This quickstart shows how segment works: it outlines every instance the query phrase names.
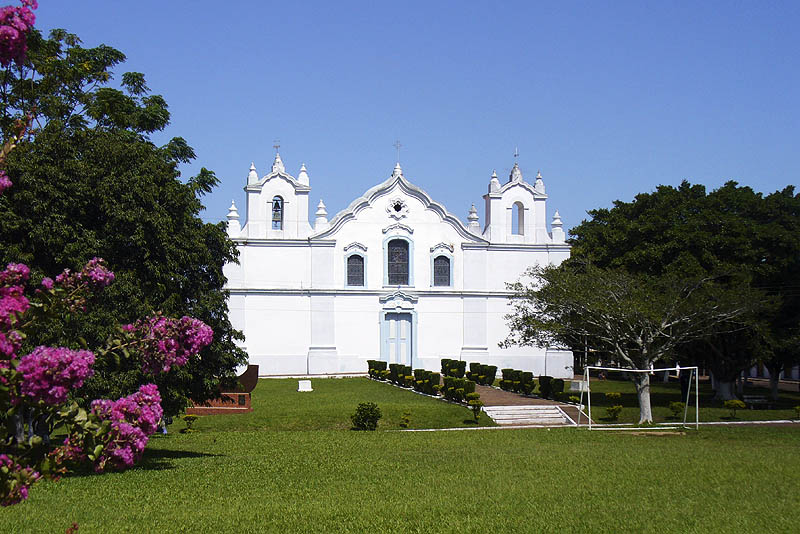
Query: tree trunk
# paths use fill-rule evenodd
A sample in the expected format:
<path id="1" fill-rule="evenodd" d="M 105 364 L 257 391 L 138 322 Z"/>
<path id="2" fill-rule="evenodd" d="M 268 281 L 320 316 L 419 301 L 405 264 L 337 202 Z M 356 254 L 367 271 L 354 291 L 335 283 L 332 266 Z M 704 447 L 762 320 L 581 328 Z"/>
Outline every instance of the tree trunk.
<path id="1" fill-rule="evenodd" d="M 653 422 L 650 400 L 650 379 L 648 373 L 633 373 L 633 380 L 636 388 L 638 400 L 640 408 L 640 417 L 639 424 L 649 424 Z"/>
<path id="2" fill-rule="evenodd" d="M 780 374 L 770 372 L 770 398 L 774 401 L 778 401 L 779 393 L 779 378 Z"/>
<path id="3" fill-rule="evenodd" d="M 716 392 L 714 400 L 726 401 L 725 400 L 737 399 L 734 393 L 735 385 L 735 381 L 731 380 L 724 380 L 716 379 Z"/>

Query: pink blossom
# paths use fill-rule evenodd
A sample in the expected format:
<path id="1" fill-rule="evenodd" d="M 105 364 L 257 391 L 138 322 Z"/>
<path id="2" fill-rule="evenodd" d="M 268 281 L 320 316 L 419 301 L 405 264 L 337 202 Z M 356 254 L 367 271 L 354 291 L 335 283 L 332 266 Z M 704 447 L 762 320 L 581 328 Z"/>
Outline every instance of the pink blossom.
<path id="1" fill-rule="evenodd" d="M 92 413 L 104 420 L 112 420 L 110 434 L 102 454 L 95 462 L 95 471 L 100 472 L 110 469 L 122 470 L 131 467 L 140 459 L 148 440 L 148 436 L 154 433 L 163 414 L 160 404 L 161 398 L 156 385 L 148 384 L 140 387 L 138 392 L 114 401 L 104 399 L 92 401 Z"/>
<path id="2" fill-rule="evenodd" d="M 64 289 L 73 290 L 83 286 L 95 290 L 99 290 L 108 286 L 115 278 L 114 273 L 107 268 L 103 259 L 95 257 L 86 264 L 80 272 L 75 273 L 67 268 L 60 274 L 56 276 L 55 282 L 62 286 Z"/>
<path id="3" fill-rule="evenodd" d="M 0 286 L 13 286 L 21 284 L 29 279 L 30 271 L 29 267 L 27 265 L 20 263 L 9 263 L 4 271 L 0 272 Z"/>
<path id="4" fill-rule="evenodd" d="M 48 277 L 46 277 L 42 279 L 41 284 L 46 290 L 50 290 L 53 289 L 54 283 L 53 279 Z"/>
<path id="5" fill-rule="evenodd" d="M 0 287 L 0 327 L 10 328 L 27 310 L 30 306 L 28 299 L 23 295 L 23 286 L 11 286 L 9 287 Z"/>
<path id="6" fill-rule="evenodd" d="M 21 342 L 21 337 L 18 332 L 12 331 L 7 334 L 0 332 L 0 355 L 4 356 L 9 359 L 14 358 L 18 349 L 19 349 Z"/>
<path id="7" fill-rule="evenodd" d="M 84 380 L 93 374 L 91 367 L 95 359 L 93 353 L 85 350 L 75 351 L 63 347 L 57 348 L 40 346 L 28 355 L 22 357 L 16 371 L 23 373 L 23 382 L 20 391 L 22 395 L 30 398 L 35 401 L 42 401 L 51 405 L 61 404 L 65 401 L 70 390 L 80 388 L 83 384 Z"/>
<path id="8" fill-rule="evenodd" d="M 7 66 L 13 61 L 19 63 L 24 61 L 27 50 L 27 33 L 32 27 L 35 22 L 35 16 L 32 11 L 38 8 L 38 2 L 34 0 L 21 0 L 22 6 L 18 7 L 7 6 L 0 9 L 0 65 Z"/>
<path id="9" fill-rule="evenodd" d="M 8 177 L 4 170 L 0 170 L 0 194 L 2 194 L 6 189 L 10 188 L 13 184 Z"/>
<path id="10" fill-rule="evenodd" d="M 178 320 L 157 315 L 138 321 L 133 326 L 133 331 L 140 335 L 143 343 L 142 350 L 142 369 L 144 373 L 156 374 L 162 372 L 167 372 L 174 366 L 183 366 L 213 340 L 213 330 L 200 320 L 186 316 Z"/>
<path id="11" fill-rule="evenodd" d="M 0 454 L 0 467 L 8 471 L 3 478 L 4 486 L 0 492 L 1 498 L 0 505 L 5 506 L 16 504 L 28 498 L 28 488 L 42 476 L 30 467 L 24 467 L 18 463 L 12 458 L 5 454 Z"/>

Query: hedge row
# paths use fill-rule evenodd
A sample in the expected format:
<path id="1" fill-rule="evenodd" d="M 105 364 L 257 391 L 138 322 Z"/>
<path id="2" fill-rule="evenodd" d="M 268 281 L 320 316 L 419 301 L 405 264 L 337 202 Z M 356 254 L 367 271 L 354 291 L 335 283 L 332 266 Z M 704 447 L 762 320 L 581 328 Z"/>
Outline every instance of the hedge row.
<path id="1" fill-rule="evenodd" d="M 497 366 L 486 365 L 475 362 L 471 362 L 469 365 L 470 371 L 466 373 L 466 377 L 480 385 L 490 386 L 494 383 L 497 371 Z"/>
<path id="2" fill-rule="evenodd" d="M 442 395 L 449 400 L 466 403 L 470 406 L 483 406 L 479 401 L 480 395 L 475 392 L 475 382 L 461 377 L 444 376 L 442 385 L 441 374 L 422 369 L 416 369 L 412 371 L 410 366 L 399 364 L 389 364 L 387 369 L 387 362 L 367 359 L 369 377 L 379 380 L 387 380 L 403 387 L 412 387 L 419 392 L 435 396 Z"/>
<path id="3" fill-rule="evenodd" d="M 510 369 L 501 369 L 502 377 L 499 384 L 501 389 L 522 394 L 530 395 L 534 393 L 537 384 L 533 377 L 533 373 Z M 564 380 L 545 375 L 538 376 L 539 396 L 543 398 L 553 398 L 563 393 L 565 385 Z"/>
<path id="4" fill-rule="evenodd" d="M 414 384 L 413 386 L 416 391 L 431 395 L 438 395 L 442 387 L 440 384 L 440 374 L 422 369 L 414 369 Z"/>

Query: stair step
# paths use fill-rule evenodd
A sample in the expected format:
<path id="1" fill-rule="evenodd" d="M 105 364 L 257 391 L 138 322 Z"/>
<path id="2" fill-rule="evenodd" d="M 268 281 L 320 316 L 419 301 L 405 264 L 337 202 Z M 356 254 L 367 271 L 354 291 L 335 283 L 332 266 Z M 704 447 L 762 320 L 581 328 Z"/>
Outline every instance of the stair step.
<path id="1" fill-rule="evenodd" d="M 566 425 L 567 421 L 560 409 L 555 406 L 545 405 L 527 406 L 523 405 L 521 406 L 496 406 L 484 407 L 484 412 L 497 423 L 504 426 L 515 425 Z"/>

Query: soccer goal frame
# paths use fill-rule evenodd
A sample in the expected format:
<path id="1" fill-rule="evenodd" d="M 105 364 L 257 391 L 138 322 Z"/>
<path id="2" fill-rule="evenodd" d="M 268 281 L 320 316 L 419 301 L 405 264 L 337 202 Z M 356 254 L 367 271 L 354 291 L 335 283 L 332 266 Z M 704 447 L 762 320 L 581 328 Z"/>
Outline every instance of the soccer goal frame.
<path id="1" fill-rule="evenodd" d="M 611 367 L 589 366 L 584 367 L 584 382 L 587 386 L 581 388 L 578 418 L 577 423 L 579 426 L 582 412 L 584 392 L 586 393 L 588 410 L 588 428 L 592 431 L 592 412 L 591 403 L 590 370 L 623 372 L 630 373 L 648 373 L 652 374 L 671 371 L 682 372 L 691 372 L 690 379 L 690 385 L 693 377 L 695 397 L 695 428 L 699 430 L 699 384 L 698 367 L 694 366 L 684 367 L 676 367 L 645 369 L 632 369 Z M 686 422 L 690 397 L 692 388 L 689 386 L 684 403 L 684 411 L 683 426 L 686 427 Z"/>

